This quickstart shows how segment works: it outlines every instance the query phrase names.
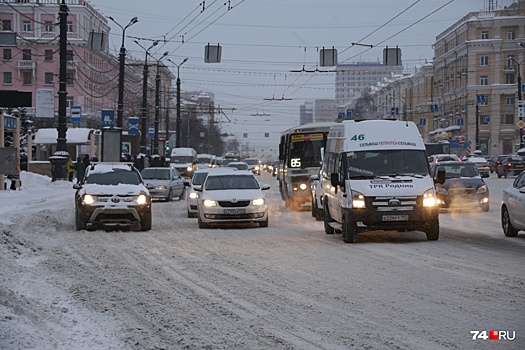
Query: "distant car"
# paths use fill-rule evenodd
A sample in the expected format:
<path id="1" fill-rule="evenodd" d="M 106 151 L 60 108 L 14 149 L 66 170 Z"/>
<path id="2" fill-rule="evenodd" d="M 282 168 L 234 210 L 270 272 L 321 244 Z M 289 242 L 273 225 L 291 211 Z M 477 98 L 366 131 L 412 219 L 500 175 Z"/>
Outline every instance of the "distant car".
<path id="1" fill-rule="evenodd" d="M 122 163 L 107 163 L 102 162 L 89 165 L 82 184 L 76 184 L 72 187 L 76 189 L 75 198 L 75 221 L 77 230 L 93 229 L 101 226 L 106 229 L 123 227 L 131 229 L 150 230 L 152 225 L 152 218 L 151 197 L 149 191 L 153 186 L 144 183 L 140 173 L 132 164 Z"/>
<path id="2" fill-rule="evenodd" d="M 512 185 L 508 187 L 504 190 L 502 195 L 501 216 L 501 221 L 504 234 L 508 237 L 516 237 L 519 230 L 525 230 L 525 171 L 517 176 Z"/>
<path id="3" fill-rule="evenodd" d="M 184 180 L 176 169 L 172 167 L 149 167 L 142 169 L 141 174 L 143 179 L 146 184 L 150 184 L 154 187 L 149 190 L 151 195 L 152 199 L 161 199 L 169 202 L 173 200 L 173 197 L 176 197 L 180 200 L 184 200 L 186 191 L 184 184 Z"/>
<path id="4" fill-rule="evenodd" d="M 473 205 L 478 206 L 481 210 L 485 212 L 489 211 L 489 191 L 488 187 L 480 175 L 475 164 L 468 161 L 451 161 L 447 162 L 440 162 L 431 164 L 431 174 L 435 179 L 439 169 L 445 169 L 445 182 L 442 184 L 436 183 L 436 194 L 440 208 L 465 208 L 469 209 Z"/>
<path id="5" fill-rule="evenodd" d="M 473 156 L 468 158 L 468 161 L 473 162 L 476 166 L 482 178 L 483 177 L 489 177 L 490 175 L 490 168 L 488 163 L 486 159 L 482 157 Z"/>
<path id="6" fill-rule="evenodd" d="M 247 163 L 243 162 L 232 162 L 228 164 L 227 163 L 226 167 L 230 167 L 235 168 L 238 170 L 249 170 L 249 167 Z"/>
<path id="7" fill-rule="evenodd" d="M 461 159 L 455 154 L 435 154 L 428 157 L 429 163 L 441 162 L 446 161 L 460 161 Z"/>
<path id="8" fill-rule="evenodd" d="M 498 178 L 505 177 L 505 178 L 510 175 L 516 175 L 522 172 L 525 168 L 525 157 L 517 155 L 510 155 L 502 160 L 500 164 L 497 165 L 496 171 Z"/>
<path id="9" fill-rule="evenodd" d="M 194 189 L 199 192 L 198 209 L 198 222 L 199 228 L 207 228 L 210 224 L 217 223 L 258 223 L 260 227 L 268 227 L 268 208 L 263 191 L 271 187 L 267 185 L 259 185 L 255 175 L 249 171 L 232 171 L 227 173 L 219 172 L 210 172 L 202 186 L 195 186 Z"/>
<path id="10" fill-rule="evenodd" d="M 324 218 L 324 212 L 321 200 L 322 196 L 322 189 L 320 188 L 321 184 L 319 180 L 321 175 L 320 176 L 320 172 L 318 174 L 312 175 L 310 177 L 311 202 L 311 213 L 314 218 L 318 221 L 322 221 Z"/>
<path id="11" fill-rule="evenodd" d="M 248 166 L 249 170 L 256 175 L 260 175 L 261 171 L 260 166 L 258 159 L 254 158 L 247 158 L 243 160 Z"/>
<path id="12" fill-rule="evenodd" d="M 491 156 L 490 160 L 488 161 L 489 163 L 490 171 L 491 173 L 496 172 L 497 166 L 502 163 L 500 162 L 504 159 L 510 155 L 494 155 L 496 156 Z"/>
<path id="13" fill-rule="evenodd" d="M 200 169 L 195 172 L 191 180 L 186 180 L 184 184 L 188 188 L 187 191 L 186 202 L 187 200 L 187 218 L 196 218 L 198 210 L 197 209 L 198 204 L 199 192 L 194 190 L 194 186 L 201 186 L 204 182 L 210 171 L 215 173 L 220 172 L 229 172 L 237 168 L 222 167 L 224 168 L 212 168 Z"/>
<path id="14" fill-rule="evenodd" d="M 230 163 L 234 162 L 238 162 L 239 160 L 235 158 L 225 158 L 220 162 L 219 166 L 221 167 L 225 167 Z"/>

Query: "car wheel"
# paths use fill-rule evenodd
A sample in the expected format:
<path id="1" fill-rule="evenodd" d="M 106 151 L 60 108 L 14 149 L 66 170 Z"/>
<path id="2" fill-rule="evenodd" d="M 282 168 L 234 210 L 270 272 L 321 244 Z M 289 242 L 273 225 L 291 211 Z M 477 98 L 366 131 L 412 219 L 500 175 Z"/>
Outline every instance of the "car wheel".
<path id="1" fill-rule="evenodd" d="M 171 202 L 173 198 L 172 190 L 170 189 L 166 198 L 166 202 Z"/>
<path id="2" fill-rule="evenodd" d="M 187 213 L 187 217 L 190 218 L 194 218 L 194 214 L 188 211 Z"/>
<path id="3" fill-rule="evenodd" d="M 343 239 L 344 243 L 354 243 L 355 241 L 356 229 L 356 223 L 348 217 L 350 216 L 346 214 L 343 218 L 342 229 Z"/>
<path id="4" fill-rule="evenodd" d="M 333 227 L 329 226 L 329 223 L 333 221 L 332 220 L 329 213 L 328 206 L 328 201 L 325 197 L 323 208 L 324 214 L 324 225 L 325 233 L 328 234 L 334 234 L 334 230 Z"/>
<path id="5" fill-rule="evenodd" d="M 518 230 L 513 227 L 511 221 L 510 222 L 510 217 L 507 209 L 506 206 L 503 206 L 501 214 L 501 221 L 504 234 L 508 237 L 516 237 L 518 233 Z"/>
<path id="6" fill-rule="evenodd" d="M 313 194 L 311 197 L 311 213 L 312 217 L 315 217 L 316 216 L 316 212 L 317 208 L 315 202 Z"/>
<path id="7" fill-rule="evenodd" d="M 76 231 L 85 230 L 87 226 L 87 221 L 85 217 L 82 212 L 78 209 L 75 212 L 76 226 Z"/>
<path id="8" fill-rule="evenodd" d="M 152 224 L 152 215 L 151 211 L 144 213 L 141 220 L 141 230 L 143 231 L 147 231 L 151 230 Z"/>
<path id="9" fill-rule="evenodd" d="M 432 240 L 430 241 L 438 240 L 439 238 L 439 222 L 440 221 L 436 220 L 431 223 L 426 225 L 425 233 L 426 233 L 427 240 Z"/>
<path id="10" fill-rule="evenodd" d="M 265 221 L 259 222 L 259 226 L 262 227 L 268 227 L 269 223 L 269 221 L 268 216 Z"/>
<path id="11" fill-rule="evenodd" d="M 199 229 L 204 229 L 208 227 L 208 224 L 204 223 L 201 219 L 199 214 L 197 214 L 198 218 L 198 225 Z"/>
<path id="12" fill-rule="evenodd" d="M 489 203 L 484 203 L 480 205 L 480 208 L 482 212 L 488 212 L 489 210 Z"/>
<path id="13" fill-rule="evenodd" d="M 179 200 L 184 200 L 186 196 L 186 188 L 184 187 L 180 196 L 179 195 Z"/>

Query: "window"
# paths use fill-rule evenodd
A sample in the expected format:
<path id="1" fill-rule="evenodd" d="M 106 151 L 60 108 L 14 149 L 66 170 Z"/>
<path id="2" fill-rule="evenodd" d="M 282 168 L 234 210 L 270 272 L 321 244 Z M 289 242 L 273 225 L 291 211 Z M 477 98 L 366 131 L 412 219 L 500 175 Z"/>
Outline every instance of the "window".
<path id="1" fill-rule="evenodd" d="M 3 75 L 3 83 L 6 84 L 12 84 L 12 72 L 4 72 Z"/>
<path id="2" fill-rule="evenodd" d="M 52 72 L 46 72 L 45 75 L 45 84 L 48 85 L 52 85 L 53 83 L 54 76 Z"/>
<path id="3" fill-rule="evenodd" d="M 482 125 L 486 125 L 489 124 L 490 120 L 490 116 L 486 115 L 484 115 L 482 116 L 480 121 Z"/>
<path id="4" fill-rule="evenodd" d="M 478 104 L 481 106 L 487 106 L 488 104 L 488 96 L 484 95 L 478 95 Z"/>
<path id="5" fill-rule="evenodd" d="M 486 55 L 482 56 L 480 56 L 480 66 L 488 66 L 489 57 Z"/>
<path id="6" fill-rule="evenodd" d="M 74 76 L 73 72 L 67 72 L 66 75 L 66 81 L 67 85 L 73 85 L 74 83 Z"/>
<path id="7" fill-rule="evenodd" d="M 488 76 L 481 76 L 480 81 L 480 85 L 488 85 Z"/>
<path id="8" fill-rule="evenodd" d="M 73 25 L 72 21 L 67 21 L 67 32 L 71 33 L 72 31 L 73 33 Z"/>
<path id="9" fill-rule="evenodd" d="M 489 31 L 481 31 L 481 39 L 485 40 L 489 39 Z"/>
<path id="10" fill-rule="evenodd" d="M 23 32 L 31 32 L 31 22 L 29 21 L 23 21 Z"/>
<path id="11" fill-rule="evenodd" d="M 507 31 L 507 40 L 515 40 L 516 36 L 515 34 L 515 30 L 513 29 L 511 29 Z"/>
<path id="12" fill-rule="evenodd" d="M 508 84 L 512 84 L 516 83 L 514 81 L 514 73 L 507 73 L 505 76 L 505 83 Z"/>
<path id="13" fill-rule="evenodd" d="M 503 119 L 502 124 L 514 124 L 514 115 L 510 114 L 506 114 L 508 115 L 505 115 Z"/>
<path id="14" fill-rule="evenodd" d="M 45 50 L 44 60 L 47 61 L 52 61 L 53 59 L 53 50 Z"/>
<path id="15" fill-rule="evenodd" d="M 23 72 L 23 84 L 26 85 L 31 85 L 32 83 L 32 72 Z"/>
<path id="16" fill-rule="evenodd" d="M 8 49 L 4 48 L 3 51 L 3 59 L 6 60 L 11 60 L 12 58 L 12 53 L 11 49 Z"/>
<path id="17" fill-rule="evenodd" d="M 44 31 L 50 33 L 48 32 L 53 32 L 54 30 L 54 26 L 52 21 L 45 21 L 44 24 Z"/>
<path id="18" fill-rule="evenodd" d="M 72 50 L 67 50 L 66 53 L 66 60 L 69 61 L 73 61 L 73 59 L 74 55 Z"/>
<path id="19" fill-rule="evenodd" d="M 12 29 L 12 27 L 11 20 L 7 20 L 5 19 L 3 20 L 2 21 L 2 27 L 3 31 L 11 31 Z"/>
<path id="20" fill-rule="evenodd" d="M 506 69 L 511 70 L 513 71 L 515 62 L 514 63 L 515 58 L 514 55 L 508 55 L 507 58 L 507 64 Z"/>
<path id="21" fill-rule="evenodd" d="M 73 97 L 68 97 L 70 96 L 66 97 L 66 108 L 71 108 L 74 104 L 74 102 Z"/>
<path id="22" fill-rule="evenodd" d="M 506 96 L 506 105 L 510 105 L 514 106 L 515 102 L 515 96 L 513 95 L 508 95 L 510 96 Z"/>
<path id="23" fill-rule="evenodd" d="M 22 60 L 31 60 L 32 58 L 32 56 L 31 49 L 23 49 L 22 52 Z"/>

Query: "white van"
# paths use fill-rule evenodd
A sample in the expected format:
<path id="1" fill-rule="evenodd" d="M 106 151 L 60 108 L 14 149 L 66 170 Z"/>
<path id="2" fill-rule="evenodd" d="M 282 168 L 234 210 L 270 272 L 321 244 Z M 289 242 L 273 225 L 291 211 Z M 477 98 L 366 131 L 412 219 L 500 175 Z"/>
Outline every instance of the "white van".
<path id="1" fill-rule="evenodd" d="M 374 230 L 425 231 L 428 240 L 437 240 L 439 236 L 439 220 L 434 181 L 429 174 L 429 166 L 423 140 L 415 124 L 411 122 L 392 120 L 369 120 L 355 121 L 351 120 L 336 124 L 330 128 L 321 175 L 321 185 L 325 232 L 329 234 L 342 230 L 344 243 L 353 243 L 357 232 Z M 438 173 L 439 182 L 444 182 L 444 170 Z"/>
<path id="2" fill-rule="evenodd" d="M 197 170 L 197 152 L 192 148 L 174 148 L 171 153 L 170 160 L 170 166 L 175 167 L 183 177 L 191 178 L 195 170 Z"/>

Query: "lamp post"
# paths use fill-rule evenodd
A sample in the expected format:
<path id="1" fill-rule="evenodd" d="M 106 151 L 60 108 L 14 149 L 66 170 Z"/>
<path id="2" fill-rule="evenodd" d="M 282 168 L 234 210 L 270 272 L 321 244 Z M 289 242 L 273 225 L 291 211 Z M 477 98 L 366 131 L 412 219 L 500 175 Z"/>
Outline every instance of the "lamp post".
<path id="1" fill-rule="evenodd" d="M 123 124 L 123 106 L 124 84 L 125 58 L 126 54 L 126 50 L 124 46 L 125 34 L 126 29 L 132 25 L 138 22 L 138 17 L 133 17 L 128 24 L 124 27 L 117 22 L 115 20 L 112 16 L 107 17 L 116 24 L 122 29 L 122 39 L 119 56 L 119 74 L 118 97 L 117 120 L 117 127 L 122 128 Z"/>
<path id="2" fill-rule="evenodd" d="M 175 64 L 172 60 L 168 59 L 169 61 L 177 67 L 177 78 L 176 82 L 177 88 L 177 100 L 176 107 L 177 111 L 176 120 L 176 148 L 180 148 L 181 146 L 180 137 L 181 139 L 181 123 L 180 102 L 181 98 L 180 97 L 180 83 L 181 85 L 180 78 L 180 66 L 185 63 L 188 59 L 189 58 L 185 58 L 180 64 Z M 188 120 L 188 124 L 189 126 L 189 122 Z"/>
<path id="3" fill-rule="evenodd" d="M 522 61 L 518 63 L 514 58 L 510 57 L 509 58 L 517 65 L 518 73 L 517 81 L 518 95 L 518 107 L 522 100 L 522 89 L 521 70 L 521 66 L 520 68 L 521 63 L 525 62 L 525 60 L 522 60 Z M 519 136 L 519 148 L 521 149 L 525 147 L 524 145 L 523 134 L 523 127 L 520 127 Z M 519 119 L 521 123 L 523 120 L 523 113 L 520 113 Z M 525 47 L 521 42 L 522 47 Z"/>
<path id="4" fill-rule="evenodd" d="M 159 138 L 158 131 L 159 133 L 160 110 L 160 82 L 161 82 L 159 66 L 161 60 L 170 53 L 166 50 L 160 58 L 156 60 L 156 74 L 155 105 L 155 118 L 154 125 L 155 131 L 154 135 L 153 154 L 158 154 L 159 142 Z"/>
<path id="5" fill-rule="evenodd" d="M 143 88 L 141 118 L 141 134 L 140 153 L 146 154 L 147 121 L 147 104 L 148 74 L 148 65 L 147 61 L 150 48 L 151 49 L 157 45 L 159 41 L 154 41 L 150 47 L 146 49 L 136 40 L 134 40 L 135 43 L 145 50 L 145 58 L 143 72 Z"/>

